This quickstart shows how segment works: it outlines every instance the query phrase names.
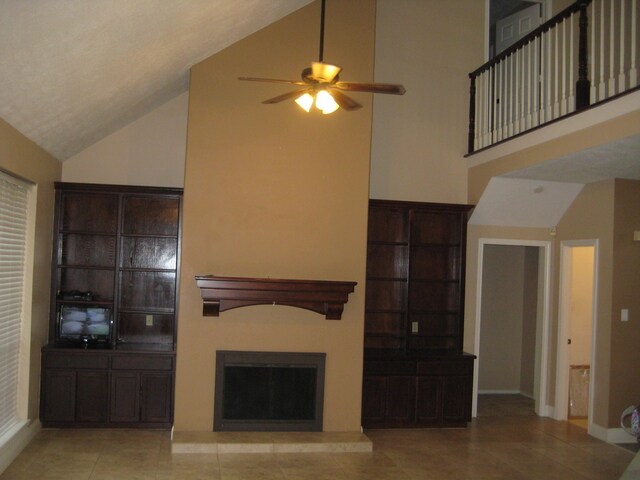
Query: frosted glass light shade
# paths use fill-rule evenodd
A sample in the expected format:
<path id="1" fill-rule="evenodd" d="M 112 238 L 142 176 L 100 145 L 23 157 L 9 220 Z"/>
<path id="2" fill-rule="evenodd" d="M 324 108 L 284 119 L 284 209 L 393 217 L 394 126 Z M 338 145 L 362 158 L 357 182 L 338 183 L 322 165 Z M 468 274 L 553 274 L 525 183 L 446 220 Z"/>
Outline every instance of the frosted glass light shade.
<path id="1" fill-rule="evenodd" d="M 339 106 L 335 101 L 331 95 L 325 90 L 322 90 L 317 93 L 316 100 L 316 107 L 321 110 L 325 114 L 329 114 L 337 110 Z"/>
<path id="2" fill-rule="evenodd" d="M 309 112 L 311 107 L 312 106 L 314 102 L 314 98 L 309 93 L 305 93 L 296 99 L 295 102 L 303 109 L 307 112 Z"/>

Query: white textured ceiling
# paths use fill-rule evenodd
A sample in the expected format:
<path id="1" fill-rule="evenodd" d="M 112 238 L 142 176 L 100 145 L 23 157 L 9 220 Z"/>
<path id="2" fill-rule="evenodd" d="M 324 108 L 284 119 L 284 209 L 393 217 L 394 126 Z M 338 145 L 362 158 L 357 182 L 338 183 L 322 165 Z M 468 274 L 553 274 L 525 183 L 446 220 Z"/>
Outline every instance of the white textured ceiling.
<path id="1" fill-rule="evenodd" d="M 577 152 L 572 154 L 506 174 L 504 177 L 519 178 L 565 182 L 573 182 L 586 184 L 613 178 L 620 178 L 640 180 L 640 135 L 635 135 L 602 145 Z"/>
<path id="2" fill-rule="evenodd" d="M 0 116 L 57 158 L 64 160 L 170 99 L 187 89 L 189 68 L 196 63 L 307 4 L 312 0 L 0 0 Z"/>
<path id="3" fill-rule="evenodd" d="M 557 225 L 567 209 L 582 189 L 584 185 L 580 183 L 570 183 L 511 178 L 494 177 L 489 182 L 469 221 L 470 224 L 503 226 L 548 228 Z"/>

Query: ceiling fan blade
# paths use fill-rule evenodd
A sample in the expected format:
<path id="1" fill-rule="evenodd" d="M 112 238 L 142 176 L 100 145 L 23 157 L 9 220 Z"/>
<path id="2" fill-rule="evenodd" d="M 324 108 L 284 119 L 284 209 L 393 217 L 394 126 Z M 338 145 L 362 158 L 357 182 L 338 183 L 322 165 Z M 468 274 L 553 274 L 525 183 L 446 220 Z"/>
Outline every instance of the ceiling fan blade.
<path id="1" fill-rule="evenodd" d="M 331 94 L 337 104 L 342 108 L 349 111 L 357 110 L 363 106 L 345 94 L 340 91 L 336 89 L 331 89 Z"/>
<path id="2" fill-rule="evenodd" d="M 303 86 L 308 84 L 301 81 L 288 80 L 278 79 L 263 78 L 249 77 L 238 77 L 239 80 L 246 81 L 264 82 L 275 83 L 283 83 L 288 84 L 299 85 Z"/>
<path id="3" fill-rule="evenodd" d="M 346 82 L 338 81 L 333 86 L 342 90 L 377 93 L 403 95 L 406 91 L 403 85 L 397 84 L 372 83 Z"/>
<path id="4" fill-rule="evenodd" d="M 265 104 L 273 104 L 281 102 L 292 98 L 296 98 L 310 91 L 310 89 L 304 89 L 300 90 L 297 90 L 286 93 L 266 100 L 261 103 Z"/>
<path id="5" fill-rule="evenodd" d="M 319 82 L 332 82 L 338 75 L 342 69 L 341 67 L 334 65 L 326 63 L 320 62 L 312 62 L 312 77 Z"/>

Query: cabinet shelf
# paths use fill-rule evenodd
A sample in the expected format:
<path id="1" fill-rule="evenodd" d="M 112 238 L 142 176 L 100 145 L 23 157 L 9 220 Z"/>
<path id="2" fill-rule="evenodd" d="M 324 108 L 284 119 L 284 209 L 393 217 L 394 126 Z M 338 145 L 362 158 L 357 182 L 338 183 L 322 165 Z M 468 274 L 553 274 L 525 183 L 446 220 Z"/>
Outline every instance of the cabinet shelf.
<path id="1" fill-rule="evenodd" d="M 116 237 L 118 233 L 109 231 L 95 231 L 79 230 L 65 229 L 61 229 L 56 233 L 63 235 L 75 235 L 98 236 L 103 236 Z"/>
<path id="2" fill-rule="evenodd" d="M 79 264 L 81 265 L 71 264 L 61 264 L 56 267 L 62 269 L 68 269 L 91 270 L 98 270 L 111 271 L 115 271 L 116 267 L 114 266 L 105 266 L 85 265 Z"/>
<path id="3" fill-rule="evenodd" d="M 173 239 L 177 239 L 178 237 L 177 235 L 163 234 L 155 234 L 139 233 L 141 234 L 135 233 L 122 233 L 120 236 L 123 238 L 160 238 Z"/>

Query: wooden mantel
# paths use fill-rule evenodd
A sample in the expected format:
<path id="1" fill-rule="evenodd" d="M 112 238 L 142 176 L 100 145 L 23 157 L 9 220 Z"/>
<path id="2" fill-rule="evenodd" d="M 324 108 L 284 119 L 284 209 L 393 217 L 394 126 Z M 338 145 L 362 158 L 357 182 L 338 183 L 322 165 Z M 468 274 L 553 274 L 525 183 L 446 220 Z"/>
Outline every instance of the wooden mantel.
<path id="1" fill-rule="evenodd" d="M 195 277 L 203 300 L 203 316 L 219 316 L 219 313 L 231 309 L 246 306 L 267 304 L 292 306 L 309 310 L 325 315 L 328 320 L 340 320 L 344 307 L 357 282 L 255 278 L 227 277 L 209 275 Z"/>

